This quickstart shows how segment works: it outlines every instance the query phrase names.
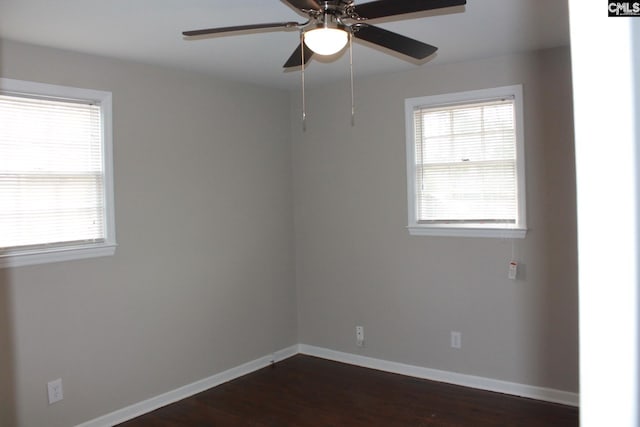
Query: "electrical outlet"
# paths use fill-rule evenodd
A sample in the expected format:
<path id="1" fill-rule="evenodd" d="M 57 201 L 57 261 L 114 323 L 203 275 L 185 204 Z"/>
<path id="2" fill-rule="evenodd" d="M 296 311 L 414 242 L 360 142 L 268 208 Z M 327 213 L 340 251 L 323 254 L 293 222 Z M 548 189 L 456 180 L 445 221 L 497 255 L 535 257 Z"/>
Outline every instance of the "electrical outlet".
<path id="1" fill-rule="evenodd" d="M 457 349 L 461 349 L 461 333 L 456 331 L 451 331 L 451 347 Z"/>
<path id="2" fill-rule="evenodd" d="M 63 399 L 63 393 L 62 382 L 61 378 L 56 380 L 52 381 L 47 384 L 48 394 L 48 398 L 49 404 L 55 403 Z"/>
<path id="3" fill-rule="evenodd" d="M 356 326 L 356 345 L 359 347 L 363 347 L 364 343 L 364 330 L 363 326 Z"/>

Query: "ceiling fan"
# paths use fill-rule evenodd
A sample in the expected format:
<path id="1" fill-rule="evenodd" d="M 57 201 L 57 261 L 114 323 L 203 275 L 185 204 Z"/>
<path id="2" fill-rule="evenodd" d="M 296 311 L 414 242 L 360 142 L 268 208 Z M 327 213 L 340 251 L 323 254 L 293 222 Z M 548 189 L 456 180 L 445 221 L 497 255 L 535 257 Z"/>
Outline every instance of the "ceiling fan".
<path id="1" fill-rule="evenodd" d="M 285 30 L 298 29 L 302 35 L 300 44 L 283 66 L 287 68 L 304 65 L 314 54 L 323 55 L 331 55 L 341 51 L 352 37 L 383 47 L 418 60 L 424 59 L 437 51 L 436 47 L 369 24 L 367 20 L 455 6 L 465 5 L 467 0 L 379 0 L 356 5 L 353 0 L 283 0 L 287 3 L 307 15 L 309 19 L 304 23 L 292 22 L 284 22 L 255 24 L 186 31 L 181 34 L 188 37 L 256 30 L 280 29 Z"/>

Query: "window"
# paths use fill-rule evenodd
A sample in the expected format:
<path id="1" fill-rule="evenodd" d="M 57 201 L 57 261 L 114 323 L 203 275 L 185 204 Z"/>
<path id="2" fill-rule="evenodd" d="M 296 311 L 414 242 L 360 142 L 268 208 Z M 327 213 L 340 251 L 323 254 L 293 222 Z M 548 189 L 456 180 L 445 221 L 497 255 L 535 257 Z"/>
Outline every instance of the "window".
<path id="1" fill-rule="evenodd" d="M 526 232 L 525 186 L 522 105 L 522 87 L 518 85 L 498 88 L 408 99 L 405 104 L 407 143 L 407 157 L 409 220 L 408 229 L 412 235 L 460 236 L 523 238 Z"/>
<path id="2" fill-rule="evenodd" d="M 115 252 L 115 236 L 112 181 L 111 105 L 111 94 L 107 92 L 58 86 L 0 78 L 0 267 L 34 264 L 109 255 Z"/>

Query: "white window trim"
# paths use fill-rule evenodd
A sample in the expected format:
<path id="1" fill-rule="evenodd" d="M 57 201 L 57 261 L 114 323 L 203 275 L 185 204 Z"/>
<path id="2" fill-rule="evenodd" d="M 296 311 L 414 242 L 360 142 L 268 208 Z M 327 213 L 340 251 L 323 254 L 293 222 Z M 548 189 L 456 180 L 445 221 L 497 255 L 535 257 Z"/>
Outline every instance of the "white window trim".
<path id="1" fill-rule="evenodd" d="M 524 238 L 527 232 L 524 139 L 523 96 L 522 85 L 508 86 L 438 95 L 410 98 L 405 100 L 406 148 L 408 209 L 408 230 L 411 235 L 418 236 L 486 237 L 491 238 Z M 476 102 L 499 97 L 513 97 L 516 117 L 516 157 L 518 212 L 518 218 L 515 225 L 501 224 L 429 224 L 419 223 L 417 219 L 416 190 L 415 134 L 413 113 L 416 107 L 425 107 L 459 103 Z"/>
<path id="2" fill-rule="evenodd" d="M 0 78 L 0 90 L 17 93 L 34 94 L 44 96 L 98 101 L 101 105 L 104 145 L 103 165 L 104 169 L 105 201 L 105 218 L 106 234 L 103 242 L 70 246 L 60 246 L 48 248 L 17 250 L 0 256 L 0 268 L 22 266 L 74 260 L 113 255 L 117 245 L 116 240 L 113 177 L 112 116 L 112 96 L 110 92 L 33 82 L 4 78 Z"/>

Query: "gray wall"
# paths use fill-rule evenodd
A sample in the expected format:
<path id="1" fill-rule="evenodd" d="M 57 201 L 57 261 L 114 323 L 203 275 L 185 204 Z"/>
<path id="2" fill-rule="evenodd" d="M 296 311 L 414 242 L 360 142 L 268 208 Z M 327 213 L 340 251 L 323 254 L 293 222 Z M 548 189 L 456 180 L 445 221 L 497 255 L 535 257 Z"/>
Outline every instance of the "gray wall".
<path id="1" fill-rule="evenodd" d="M 113 257 L 0 270 L 0 425 L 57 426 L 74 425 L 209 376 L 298 342 L 432 368 L 577 392 L 577 304 L 575 194 L 569 53 L 563 49 L 449 65 L 428 64 L 415 71 L 356 80 L 357 126 L 349 126 L 349 87 L 344 83 L 309 89 L 307 132 L 301 132 L 299 95 L 222 81 L 212 77 L 8 42 L 0 42 L 0 76 L 113 91 L 116 215 L 119 248 Z M 525 240 L 482 239 L 410 237 L 406 230 L 406 187 L 403 100 L 409 97 L 513 84 L 524 83 L 529 230 Z M 60 377 L 64 383 L 65 400 L 50 407 L 46 401 L 46 382 Z M 509 281 L 506 276 L 512 250 L 521 264 L 521 281 Z M 354 325 L 365 325 L 366 348 L 355 347 Z M 462 350 L 449 349 L 449 331 L 462 331 Z"/>
<path id="2" fill-rule="evenodd" d="M 356 80 L 356 126 L 351 128 L 349 89 L 346 82 L 307 90 L 307 132 L 301 131 L 299 93 L 292 94 L 292 116 L 296 266 L 299 307 L 299 338 L 302 343 L 414 365 L 573 392 L 578 390 L 577 280 L 575 181 L 572 125 L 570 60 L 567 48 L 446 65 L 426 65 L 414 71 Z M 524 240 L 509 240 L 478 238 L 411 237 L 405 229 L 407 218 L 404 113 L 404 98 L 500 86 L 522 83 L 524 91 L 528 232 Z M 520 264 L 520 280 L 508 280 L 507 269 L 513 251 Z M 365 326 L 365 346 L 361 349 L 355 346 L 355 325 Z M 451 330 L 462 332 L 462 349 L 450 349 Z"/>
<path id="3" fill-rule="evenodd" d="M 288 95 L 283 92 L 231 83 L 205 76 L 14 43 L 0 42 L 0 76 L 13 78 L 113 91 L 114 115 L 115 189 L 118 249 L 113 257 L 0 270 L 0 407 L 0 425 L 41 426 L 69 426 L 103 415 L 297 343 L 292 231 L 290 147 Z M 49 407 L 46 400 L 46 382 L 62 377 L 65 400 Z"/>

